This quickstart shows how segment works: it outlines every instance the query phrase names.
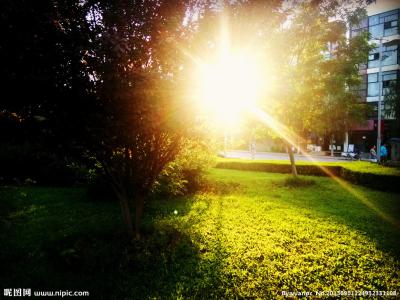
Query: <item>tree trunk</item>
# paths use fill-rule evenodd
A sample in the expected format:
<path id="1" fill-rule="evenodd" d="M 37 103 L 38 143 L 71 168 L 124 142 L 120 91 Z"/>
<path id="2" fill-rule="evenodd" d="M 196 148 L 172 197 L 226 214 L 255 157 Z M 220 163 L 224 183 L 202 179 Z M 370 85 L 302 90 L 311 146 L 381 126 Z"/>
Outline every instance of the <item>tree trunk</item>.
<path id="1" fill-rule="evenodd" d="M 345 133 L 345 140 L 343 150 L 343 152 L 348 152 L 349 137 L 348 132 L 347 130 Z"/>
<path id="2" fill-rule="evenodd" d="M 293 155 L 292 145 L 288 143 L 287 146 L 289 156 L 291 165 L 292 173 L 293 176 L 296 177 L 297 177 L 298 173 L 297 175 L 297 169 L 295 164 L 294 153 Z"/>
<path id="3" fill-rule="evenodd" d="M 129 202 L 129 198 L 128 193 L 124 190 L 123 185 L 119 179 L 119 177 L 115 175 L 113 169 L 108 166 L 107 162 L 103 161 L 102 164 L 107 175 L 110 180 L 111 186 L 120 204 L 123 221 L 127 228 L 128 234 L 130 238 L 135 239 L 134 228 L 130 209 Z"/>
<path id="4" fill-rule="evenodd" d="M 334 152 L 333 145 L 334 137 L 332 134 L 330 140 L 331 155 L 333 158 L 334 154 Z"/>
<path id="5" fill-rule="evenodd" d="M 128 198 L 123 196 L 119 196 L 120 203 L 121 207 L 122 214 L 125 225 L 127 226 L 128 234 L 132 239 L 135 239 L 135 235 L 130 208 L 129 205 Z"/>
<path id="6" fill-rule="evenodd" d="M 135 237 L 136 239 L 140 239 L 141 235 L 140 234 L 140 227 L 143 210 L 144 204 L 144 196 L 142 195 L 136 195 L 135 200 Z"/>
<path id="7" fill-rule="evenodd" d="M 133 240 L 137 240 L 141 238 L 140 231 L 140 227 L 143 210 L 144 204 L 144 195 L 136 195 L 134 199 L 135 201 L 135 218 L 134 222 L 133 222 L 130 208 L 128 198 L 121 195 L 118 195 L 120 202 L 123 219 L 128 231 L 129 237 Z"/>

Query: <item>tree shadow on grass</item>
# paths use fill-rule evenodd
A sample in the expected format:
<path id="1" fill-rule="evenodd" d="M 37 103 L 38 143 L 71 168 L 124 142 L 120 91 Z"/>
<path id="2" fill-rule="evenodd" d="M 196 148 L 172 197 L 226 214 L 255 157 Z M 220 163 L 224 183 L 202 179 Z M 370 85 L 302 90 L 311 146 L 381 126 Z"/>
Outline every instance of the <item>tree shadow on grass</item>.
<path id="1" fill-rule="evenodd" d="M 216 246 L 213 250 L 214 256 L 208 259 L 204 259 L 204 250 L 200 248 L 194 237 L 186 227 L 173 221 L 158 225 L 149 221 L 144 229 L 144 236 L 142 240 L 133 242 L 129 240 L 121 224 L 121 230 L 110 229 L 106 233 L 103 228 L 96 231 L 89 227 L 68 234 L 53 232 L 57 230 L 49 226 L 47 239 L 43 236 L 34 249 L 21 249 L 13 254 L 12 248 L 1 260 L 3 266 L 8 266 L 3 271 L 9 273 L 0 276 L 7 279 L 1 282 L 10 287 L 27 287 L 39 290 L 86 290 L 90 292 L 91 297 L 98 299 L 136 299 L 159 298 L 222 298 L 223 292 L 221 282 L 221 258 L 224 251 L 221 243 L 217 239 Z M 179 208 L 179 214 L 187 214 L 192 210 L 191 202 L 186 199 Z M 165 214 L 160 217 L 167 218 L 170 211 L 162 207 Z M 221 221 L 219 220 L 215 229 L 217 238 Z M 189 227 L 198 221 L 197 219 L 189 219 L 193 224 L 185 224 Z M 27 238 L 22 235 L 18 239 Z"/>
<path id="2" fill-rule="evenodd" d="M 132 294 L 142 295 L 146 298 L 177 298 L 220 299 L 224 297 L 226 290 L 222 283 L 223 273 L 223 260 L 226 255 L 220 238 L 222 222 L 221 215 L 222 205 L 218 201 L 218 209 L 213 230 L 211 235 L 214 239 L 211 247 L 205 248 L 201 242 L 202 237 L 190 229 L 202 220 L 198 216 L 209 209 L 210 203 L 205 201 L 205 206 L 192 206 L 194 200 L 189 197 L 166 204 L 170 206 L 169 212 L 176 207 L 180 214 L 186 215 L 185 222 L 181 223 L 170 222 L 157 224 L 147 232 L 151 231 L 151 242 L 146 244 L 146 249 L 150 244 L 152 248 L 149 252 L 141 250 L 137 253 L 151 253 L 148 258 L 136 257 L 133 263 L 135 270 L 127 277 L 126 288 Z"/>

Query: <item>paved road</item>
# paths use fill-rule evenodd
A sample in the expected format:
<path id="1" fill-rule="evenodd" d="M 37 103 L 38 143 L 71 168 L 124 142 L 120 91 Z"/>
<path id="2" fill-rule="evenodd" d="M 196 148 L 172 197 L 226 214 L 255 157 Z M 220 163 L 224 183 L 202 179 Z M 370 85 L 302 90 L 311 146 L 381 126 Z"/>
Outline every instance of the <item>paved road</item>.
<path id="1" fill-rule="evenodd" d="M 326 156 L 318 155 L 308 156 L 299 154 L 295 154 L 295 161 L 306 161 L 329 162 L 338 162 L 351 161 L 345 158 Z M 255 160 L 289 160 L 288 153 L 261 152 L 257 152 L 255 156 Z M 251 155 L 249 151 L 230 150 L 232 151 L 227 151 L 226 157 L 231 158 L 238 158 L 251 159 Z"/>

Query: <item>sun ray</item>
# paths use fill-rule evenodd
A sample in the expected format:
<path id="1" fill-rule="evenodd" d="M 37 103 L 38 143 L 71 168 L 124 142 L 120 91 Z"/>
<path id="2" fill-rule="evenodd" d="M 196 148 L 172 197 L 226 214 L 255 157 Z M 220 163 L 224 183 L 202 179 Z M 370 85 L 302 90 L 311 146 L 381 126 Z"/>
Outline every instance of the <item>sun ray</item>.
<path id="1" fill-rule="evenodd" d="M 253 115 L 261 122 L 270 128 L 290 145 L 295 146 L 297 141 L 300 137 L 285 125 L 265 111 L 257 107 L 257 103 L 256 99 L 263 90 L 262 83 L 267 82 L 265 69 L 268 67 L 261 64 L 257 65 L 257 61 L 249 59 L 251 57 L 257 57 L 257 51 L 247 45 L 247 47 L 240 50 L 232 51 L 227 17 L 221 18 L 220 42 L 218 48 L 217 59 L 208 60 L 199 56 L 194 55 L 189 51 L 183 47 L 175 46 L 194 63 L 194 67 L 197 68 L 197 75 L 193 81 L 198 84 L 191 87 L 192 97 L 198 102 L 207 107 L 214 110 L 215 117 L 223 123 L 225 129 L 239 122 L 237 116 L 241 110 L 249 111 Z M 306 157 L 345 190 L 361 202 L 383 220 L 400 229 L 400 222 L 383 211 L 372 202 L 360 191 L 356 189 L 349 183 L 332 173 L 329 169 L 322 165 L 307 153 L 300 150 L 302 154 Z M 260 71 L 263 67 L 264 71 Z"/>
<path id="2" fill-rule="evenodd" d="M 386 221 L 400 230 L 400 222 L 388 214 L 383 211 L 373 203 L 360 191 L 351 186 L 351 184 L 332 173 L 329 169 L 322 165 L 311 156 L 304 152 L 300 152 L 304 155 L 319 168 L 329 177 L 339 184 L 342 188 L 348 192 L 370 209 L 376 213 L 380 218 Z M 295 141 L 299 138 L 296 134 L 283 124 L 274 118 L 266 112 L 256 107 L 252 107 L 252 112 L 257 118 L 267 126 L 271 128 L 274 132 L 283 138 L 288 143 L 293 146 L 295 145 Z"/>

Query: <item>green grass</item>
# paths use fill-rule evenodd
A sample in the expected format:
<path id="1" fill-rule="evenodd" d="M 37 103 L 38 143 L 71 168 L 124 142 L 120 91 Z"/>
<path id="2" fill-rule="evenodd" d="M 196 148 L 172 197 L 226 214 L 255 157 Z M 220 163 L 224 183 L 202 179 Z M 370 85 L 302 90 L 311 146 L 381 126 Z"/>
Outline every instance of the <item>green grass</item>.
<path id="1" fill-rule="evenodd" d="M 364 173 L 368 173 L 382 175 L 389 175 L 400 176 L 400 168 L 394 167 L 385 166 L 365 161 L 354 161 L 332 162 L 314 162 L 300 161 L 296 161 L 296 165 L 308 165 L 331 166 L 341 166 L 341 167 L 352 171 Z M 282 164 L 287 165 L 291 162 L 287 160 L 255 160 L 247 159 L 225 158 L 218 158 L 216 162 L 234 162 L 257 163 Z"/>
<path id="2" fill-rule="evenodd" d="M 397 195 L 351 185 L 352 194 L 330 178 L 312 177 L 301 178 L 301 183 L 293 182 L 288 175 L 217 169 L 213 169 L 208 177 L 210 181 L 207 190 L 192 196 L 172 200 L 156 199 L 147 205 L 147 214 L 143 225 L 144 237 L 141 242 L 129 243 L 123 231 L 118 206 L 111 202 L 100 202 L 87 199 L 83 190 L 75 188 L 9 187 L 0 189 L 0 243 L 2 247 L 0 251 L 0 281 L 4 287 L 26 287 L 46 289 L 86 289 L 98 298 L 110 299 L 185 298 L 217 299 L 239 297 L 274 298 L 283 291 L 350 290 L 394 290 L 400 286 L 400 229 L 399 225 L 400 207 Z"/>

